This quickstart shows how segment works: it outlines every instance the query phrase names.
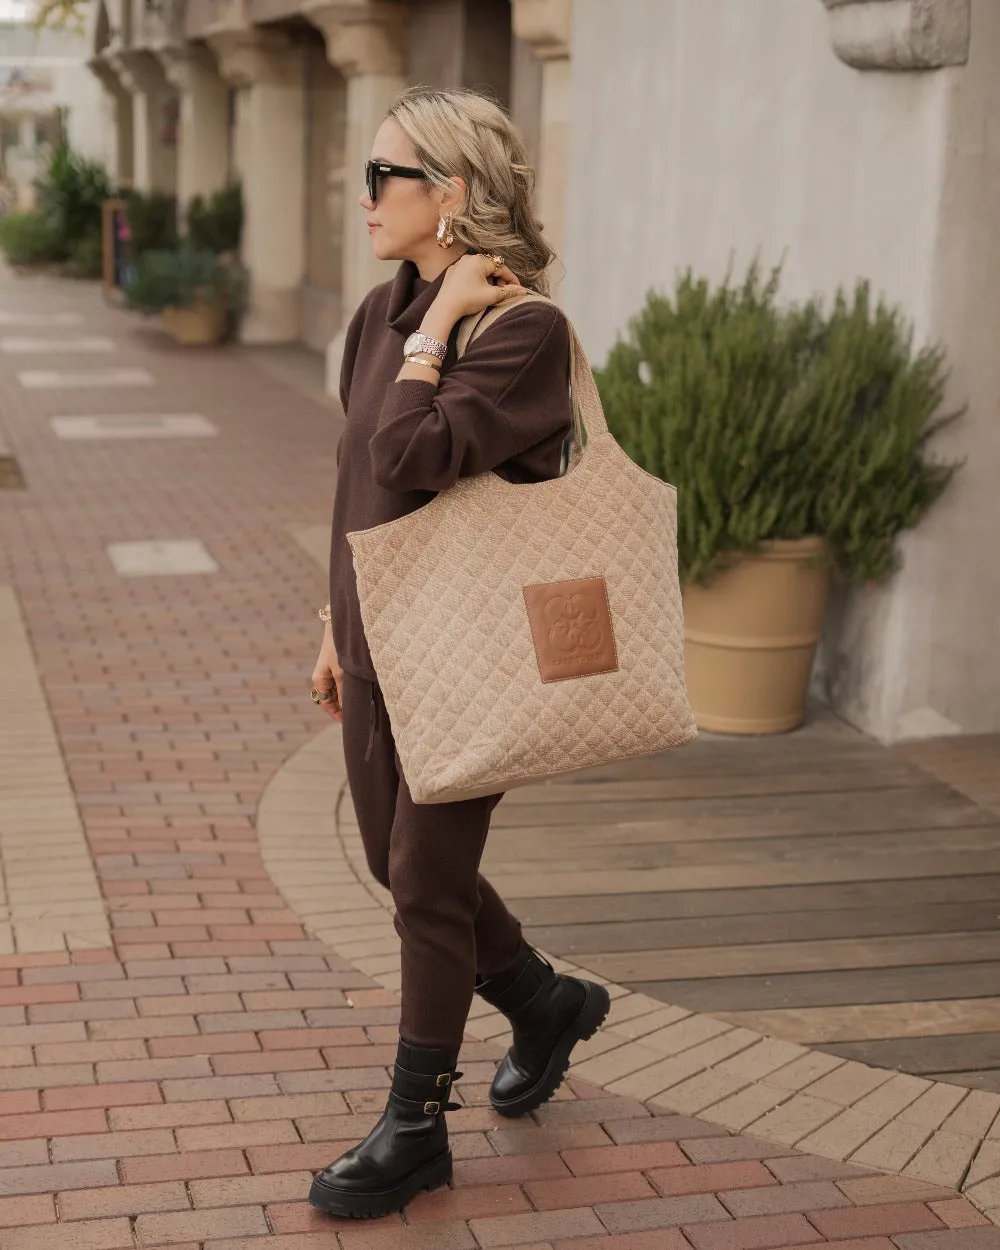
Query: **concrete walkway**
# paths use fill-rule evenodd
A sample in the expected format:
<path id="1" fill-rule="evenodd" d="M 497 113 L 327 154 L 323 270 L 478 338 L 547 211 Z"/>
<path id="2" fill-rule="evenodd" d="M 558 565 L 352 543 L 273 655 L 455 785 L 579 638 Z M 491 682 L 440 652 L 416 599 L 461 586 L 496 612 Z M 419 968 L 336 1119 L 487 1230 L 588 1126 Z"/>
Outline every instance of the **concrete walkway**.
<path id="1" fill-rule="evenodd" d="M 31 648 L 17 668 L 36 678 L 63 770 L 40 769 L 39 786 L 2 810 L 19 850 L 47 795 L 70 785 L 100 890 L 111 946 L 73 939 L 80 926 L 64 926 L 59 949 L 37 949 L 31 926 L 10 929 L 14 952 L 0 956 L 0 1245 L 5 1250 L 339 1250 L 472 1250 L 515 1245 L 536 1250 L 719 1250 L 852 1242 L 857 1250 L 979 1250 L 1000 1246 L 1000 1232 L 939 1174 L 935 1182 L 797 1151 L 778 1135 L 748 1135 L 713 1117 L 677 1115 L 637 1092 L 615 1093 L 612 1071 L 572 1080 L 550 1106 L 519 1125 L 499 1121 L 485 1106 L 487 1083 L 503 1044 L 489 1015 L 476 1015 L 463 1055 L 465 1110 L 453 1116 L 457 1187 L 418 1199 L 403 1216 L 363 1227 L 320 1218 L 302 1200 L 312 1171 L 368 1129 L 383 1102 L 397 1014 L 385 908 L 356 872 L 357 846 L 347 807 L 332 825 L 340 784 L 335 741 L 306 697 L 324 576 L 296 539 L 326 522 L 338 418 L 239 352 L 181 352 L 101 303 L 94 290 L 51 282 L 0 285 L 0 311 L 34 322 L 9 334 L 51 339 L 51 348 L 0 355 L 0 409 L 26 488 L 0 492 L 0 576 L 8 611 Z M 815 1058 L 622 987 L 612 1025 L 585 1064 L 648 1045 L 655 1066 L 679 1062 L 705 1072 L 769 1078 L 781 1107 L 803 1109 L 797 1092 L 815 1082 Z M 975 1140 L 976 1165 L 995 1177 L 988 1094 L 961 1089 L 948 1131 Z M 3 705 L 3 732 L 17 739 L 19 705 L 34 708 L 29 679 Z M 71 358 L 73 337 L 109 336 L 115 347 L 99 360 Z M 32 872 L 58 883 L 62 853 L 39 841 Z M 2 783 L 21 794 L 21 756 L 11 756 Z M 824 1094 L 839 1115 L 846 1096 L 831 1079 Z"/>

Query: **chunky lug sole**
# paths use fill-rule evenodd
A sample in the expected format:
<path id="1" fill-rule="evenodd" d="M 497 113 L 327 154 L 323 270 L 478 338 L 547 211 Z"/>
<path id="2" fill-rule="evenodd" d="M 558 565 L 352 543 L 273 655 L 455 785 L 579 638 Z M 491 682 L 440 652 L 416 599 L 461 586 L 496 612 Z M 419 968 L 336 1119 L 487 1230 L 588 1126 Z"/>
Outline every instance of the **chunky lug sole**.
<path id="1" fill-rule="evenodd" d="M 393 1189 L 365 1193 L 337 1190 L 322 1183 L 319 1176 L 314 1177 L 309 1194 L 309 1203 L 315 1208 L 327 1214 L 340 1217 L 361 1219 L 376 1218 L 401 1211 L 412 1199 L 425 1190 L 434 1190 L 449 1184 L 452 1180 L 453 1164 L 451 1152 L 449 1148 L 442 1154 L 424 1164 Z"/>
<path id="2" fill-rule="evenodd" d="M 568 1069 L 572 1050 L 579 1043 L 592 1037 L 604 1022 L 610 1010 L 610 996 L 604 987 L 591 982 L 580 981 L 586 990 L 586 997 L 580 1011 L 558 1040 L 550 1060 L 538 1081 L 523 1093 L 512 1099 L 501 1100 L 490 1097 L 491 1106 L 499 1115 L 510 1118 L 522 1116 L 536 1109 L 550 1099 L 562 1083 Z"/>

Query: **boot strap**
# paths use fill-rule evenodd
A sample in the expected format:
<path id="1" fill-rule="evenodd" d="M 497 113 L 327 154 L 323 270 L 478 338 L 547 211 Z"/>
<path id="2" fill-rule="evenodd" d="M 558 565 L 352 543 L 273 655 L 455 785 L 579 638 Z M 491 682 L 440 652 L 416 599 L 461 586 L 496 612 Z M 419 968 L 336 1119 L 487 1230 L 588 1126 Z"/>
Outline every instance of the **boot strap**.
<path id="1" fill-rule="evenodd" d="M 539 994 L 557 975 L 549 962 L 532 948 L 529 955 L 514 982 L 499 993 L 491 993 L 489 979 L 477 984 L 476 991 L 486 1001 L 506 1015 L 510 1016 L 529 1007 L 537 998 Z"/>
<path id="2" fill-rule="evenodd" d="M 449 1100 L 453 1083 L 464 1074 L 458 1071 L 435 1074 L 416 1073 L 396 1063 L 394 1067 L 394 1077 L 389 1100 L 401 1110 L 421 1111 L 425 1114 L 436 1115 L 444 1111 L 460 1109 L 461 1105 Z M 427 1098 L 426 1094 L 433 1091 L 437 1097 Z"/>
<path id="3" fill-rule="evenodd" d="M 390 1090 L 388 1101 L 398 1109 L 430 1115 L 439 1115 L 446 1111 L 461 1110 L 463 1105 L 449 1101 L 431 1100 L 424 1101 L 406 1098 L 399 1094 L 394 1090 Z"/>

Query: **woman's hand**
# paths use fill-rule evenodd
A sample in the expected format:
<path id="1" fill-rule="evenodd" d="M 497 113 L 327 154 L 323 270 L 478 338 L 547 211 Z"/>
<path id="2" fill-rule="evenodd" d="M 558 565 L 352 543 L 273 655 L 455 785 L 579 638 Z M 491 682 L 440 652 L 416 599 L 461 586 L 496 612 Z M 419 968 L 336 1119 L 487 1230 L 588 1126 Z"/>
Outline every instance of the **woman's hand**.
<path id="1" fill-rule="evenodd" d="M 343 673 L 337 654 L 330 624 L 324 625 L 324 635 L 318 659 L 312 675 L 312 687 L 320 693 L 335 692 L 335 698 L 321 701 L 318 705 L 332 719 L 339 722 L 343 720 Z"/>
<path id="2" fill-rule="evenodd" d="M 504 264 L 498 268 L 492 256 L 483 254 L 466 254 L 448 268 L 435 303 L 439 300 L 456 321 L 466 316 L 478 313 L 504 299 L 528 293 L 508 266 Z"/>

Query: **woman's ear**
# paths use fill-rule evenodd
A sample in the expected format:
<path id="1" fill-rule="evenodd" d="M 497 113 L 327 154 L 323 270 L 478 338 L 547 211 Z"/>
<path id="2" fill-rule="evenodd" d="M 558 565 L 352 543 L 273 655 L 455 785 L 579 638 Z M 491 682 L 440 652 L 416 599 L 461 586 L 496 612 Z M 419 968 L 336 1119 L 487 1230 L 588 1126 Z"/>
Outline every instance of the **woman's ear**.
<path id="1" fill-rule="evenodd" d="M 467 190 L 467 185 L 464 179 L 457 176 L 449 179 L 449 190 L 442 191 L 440 205 L 442 214 L 447 215 L 459 212 L 466 202 Z"/>

